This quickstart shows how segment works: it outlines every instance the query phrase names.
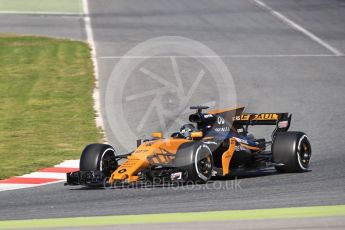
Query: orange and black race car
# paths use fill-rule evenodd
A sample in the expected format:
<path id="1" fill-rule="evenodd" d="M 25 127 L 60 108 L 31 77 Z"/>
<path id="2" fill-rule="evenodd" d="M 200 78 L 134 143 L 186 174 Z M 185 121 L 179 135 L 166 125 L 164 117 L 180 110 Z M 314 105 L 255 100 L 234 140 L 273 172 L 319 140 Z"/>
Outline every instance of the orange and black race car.
<path id="1" fill-rule="evenodd" d="M 117 155 L 115 150 L 112 146 L 105 144 L 89 144 L 82 153 L 80 160 L 80 171 L 67 173 L 67 185 L 73 185 L 98 186 L 108 184 L 130 184 L 141 181 L 180 182 L 192 181 L 205 183 L 213 176 L 228 176 L 235 173 L 261 169 L 274 166 L 277 171 L 286 173 L 293 172 L 303 172 L 308 170 L 311 154 L 311 145 L 306 135 L 302 132 L 292 132 L 288 131 L 290 125 L 291 117 L 288 113 L 243 113 L 244 107 L 204 112 L 209 107 L 203 106 L 194 106 L 190 108 L 197 111 L 188 116 L 191 123 L 182 126 L 179 132 L 173 133 L 169 138 L 163 138 L 163 133 L 152 133 L 152 139 L 146 140 L 138 140 L 137 149 L 125 155 Z M 274 130 L 269 141 L 262 138 L 256 138 L 247 132 L 250 126 L 273 125 Z"/>

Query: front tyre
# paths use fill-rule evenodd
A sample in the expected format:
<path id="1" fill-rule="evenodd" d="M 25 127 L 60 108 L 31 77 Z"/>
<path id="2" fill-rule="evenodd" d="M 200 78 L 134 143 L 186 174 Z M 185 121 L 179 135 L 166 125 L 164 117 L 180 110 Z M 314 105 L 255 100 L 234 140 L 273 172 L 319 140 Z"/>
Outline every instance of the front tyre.
<path id="1" fill-rule="evenodd" d="M 305 133 L 301 132 L 281 132 L 277 134 L 274 140 L 272 148 L 273 158 L 273 162 L 278 164 L 275 167 L 277 171 L 285 173 L 303 172 L 308 171 L 310 161 L 312 152 L 310 143 L 308 138 Z"/>
<path id="2" fill-rule="evenodd" d="M 99 171 L 103 173 L 106 177 L 108 177 L 117 169 L 118 165 L 114 148 L 112 146 L 105 144 L 91 144 L 87 146 L 86 146 L 82 153 L 80 160 L 80 171 Z"/>
<path id="3" fill-rule="evenodd" d="M 206 183 L 211 178 L 214 164 L 213 159 L 212 153 L 210 149 L 206 144 L 200 143 L 195 143 L 187 143 L 181 146 L 177 152 L 176 156 L 174 161 L 177 166 L 187 172 L 187 178 L 184 179 L 187 181 L 191 181 L 195 183 Z"/>

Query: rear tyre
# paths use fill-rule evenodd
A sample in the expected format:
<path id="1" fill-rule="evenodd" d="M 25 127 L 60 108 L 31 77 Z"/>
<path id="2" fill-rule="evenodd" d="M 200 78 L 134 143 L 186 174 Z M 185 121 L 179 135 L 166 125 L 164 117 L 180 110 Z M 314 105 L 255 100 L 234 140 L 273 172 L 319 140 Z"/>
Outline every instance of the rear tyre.
<path id="1" fill-rule="evenodd" d="M 177 167 L 187 172 L 184 180 L 193 182 L 194 183 L 206 183 L 211 178 L 214 164 L 213 159 L 212 153 L 209 147 L 205 144 L 192 142 L 193 143 L 186 143 L 180 146 L 176 154 L 174 162 Z"/>
<path id="2" fill-rule="evenodd" d="M 117 169 L 118 165 L 114 148 L 112 146 L 105 144 L 91 144 L 87 146 L 86 146 L 82 153 L 80 160 L 80 171 L 100 171 L 107 177 L 108 177 Z"/>
<path id="3" fill-rule="evenodd" d="M 285 173 L 303 172 L 308 171 L 310 160 L 312 152 L 310 143 L 305 133 L 301 132 L 279 132 L 275 138 L 272 148 L 273 158 L 273 162 L 279 164 L 275 166 L 276 170 L 280 172 Z"/>

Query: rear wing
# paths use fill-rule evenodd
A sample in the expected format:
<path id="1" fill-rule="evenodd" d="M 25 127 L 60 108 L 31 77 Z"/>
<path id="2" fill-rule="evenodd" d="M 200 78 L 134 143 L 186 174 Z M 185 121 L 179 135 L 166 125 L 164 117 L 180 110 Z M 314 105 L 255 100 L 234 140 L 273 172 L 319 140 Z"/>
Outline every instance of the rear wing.
<path id="1" fill-rule="evenodd" d="M 276 133 L 282 131 L 287 131 L 290 126 L 291 117 L 292 115 L 288 113 L 258 113 L 260 114 L 252 113 L 243 113 L 245 107 L 241 106 L 233 108 L 229 108 L 221 110 L 211 110 L 206 113 L 202 113 L 202 109 L 207 109 L 207 106 L 192 106 L 191 109 L 197 109 L 197 112 L 189 116 L 189 121 L 194 122 L 198 124 L 198 128 L 200 127 L 214 125 L 214 124 L 224 126 L 230 125 L 236 129 L 242 129 L 246 133 L 248 129 L 248 126 L 259 125 L 272 125 L 276 126 L 272 134 L 272 140 Z M 217 119 L 222 118 L 224 119 Z"/>
<path id="2" fill-rule="evenodd" d="M 273 140 L 278 132 L 284 132 L 288 130 L 289 129 L 291 120 L 292 114 L 286 113 L 267 113 L 253 114 L 247 113 L 249 114 L 244 114 L 238 115 L 233 117 L 233 127 L 237 128 L 238 129 L 243 127 L 246 133 L 248 129 L 248 126 L 257 125 L 274 125 L 276 126 L 272 134 L 272 140 Z"/>
<path id="3" fill-rule="evenodd" d="M 276 125 L 279 131 L 287 131 L 290 125 L 291 118 L 291 114 L 287 113 L 258 113 L 260 114 L 252 113 L 243 113 L 245 106 L 239 106 L 239 107 L 223 109 L 224 110 L 212 110 L 208 111 L 208 114 L 224 117 L 223 118 L 228 121 L 233 123 L 232 124 L 235 128 L 244 126 L 255 125 Z"/>
<path id="4" fill-rule="evenodd" d="M 291 118 L 291 114 L 287 113 L 262 113 L 258 114 L 250 113 L 246 113 L 248 114 L 244 114 L 238 115 L 233 117 L 233 124 L 234 126 L 253 125 L 276 125 L 280 123 L 280 126 L 284 126 L 289 125 Z"/>

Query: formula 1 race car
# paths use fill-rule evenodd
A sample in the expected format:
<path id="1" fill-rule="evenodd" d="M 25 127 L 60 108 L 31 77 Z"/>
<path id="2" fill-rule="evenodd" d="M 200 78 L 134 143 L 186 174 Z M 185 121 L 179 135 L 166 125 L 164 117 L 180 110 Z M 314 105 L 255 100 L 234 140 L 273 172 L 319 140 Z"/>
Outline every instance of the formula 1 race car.
<path id="1" fill-rule="evenodd" d="M 277 171 L 282 173 L 303 172 L 308 170 L 311 154 L 311 146 L 307 136 L 302 132 L 288 132 L 292 116 L 287 113 L 262 113 L 258 114 L 248 113 L 243 113 L 244 107 L 238 107 L 233 109 L 217 110 L 202 112 L 209 107 L 203 106 L 192 106 L 197 111 L 189 116 L 190 124 L 183 125 L 179 132 L 173 133 L 169 138 L 163 138 L 163 133 L 152 133 L 152 139 L 146 140 L 138 140 L 137 149 L 130 153 L 123 155 L 117 155 L 115 150 L 112 146 L 105 144 L 89 144 L 82 153 L 80 160 L 80 171 L 67 173 L 67 185 L 101 186 L 107 184 L 129 184 L 141 181 L 152 181 L 158 178 L 162 181 L 175 181 L 184 182 L 188 181 L 205 183 L 213 176 L 225 177 L 237 172 L 270 167 L 274 166 Z M 247 132 L 249 126 L 271 125 L 275 127 L 270 141 L 255 137 Z"/>

